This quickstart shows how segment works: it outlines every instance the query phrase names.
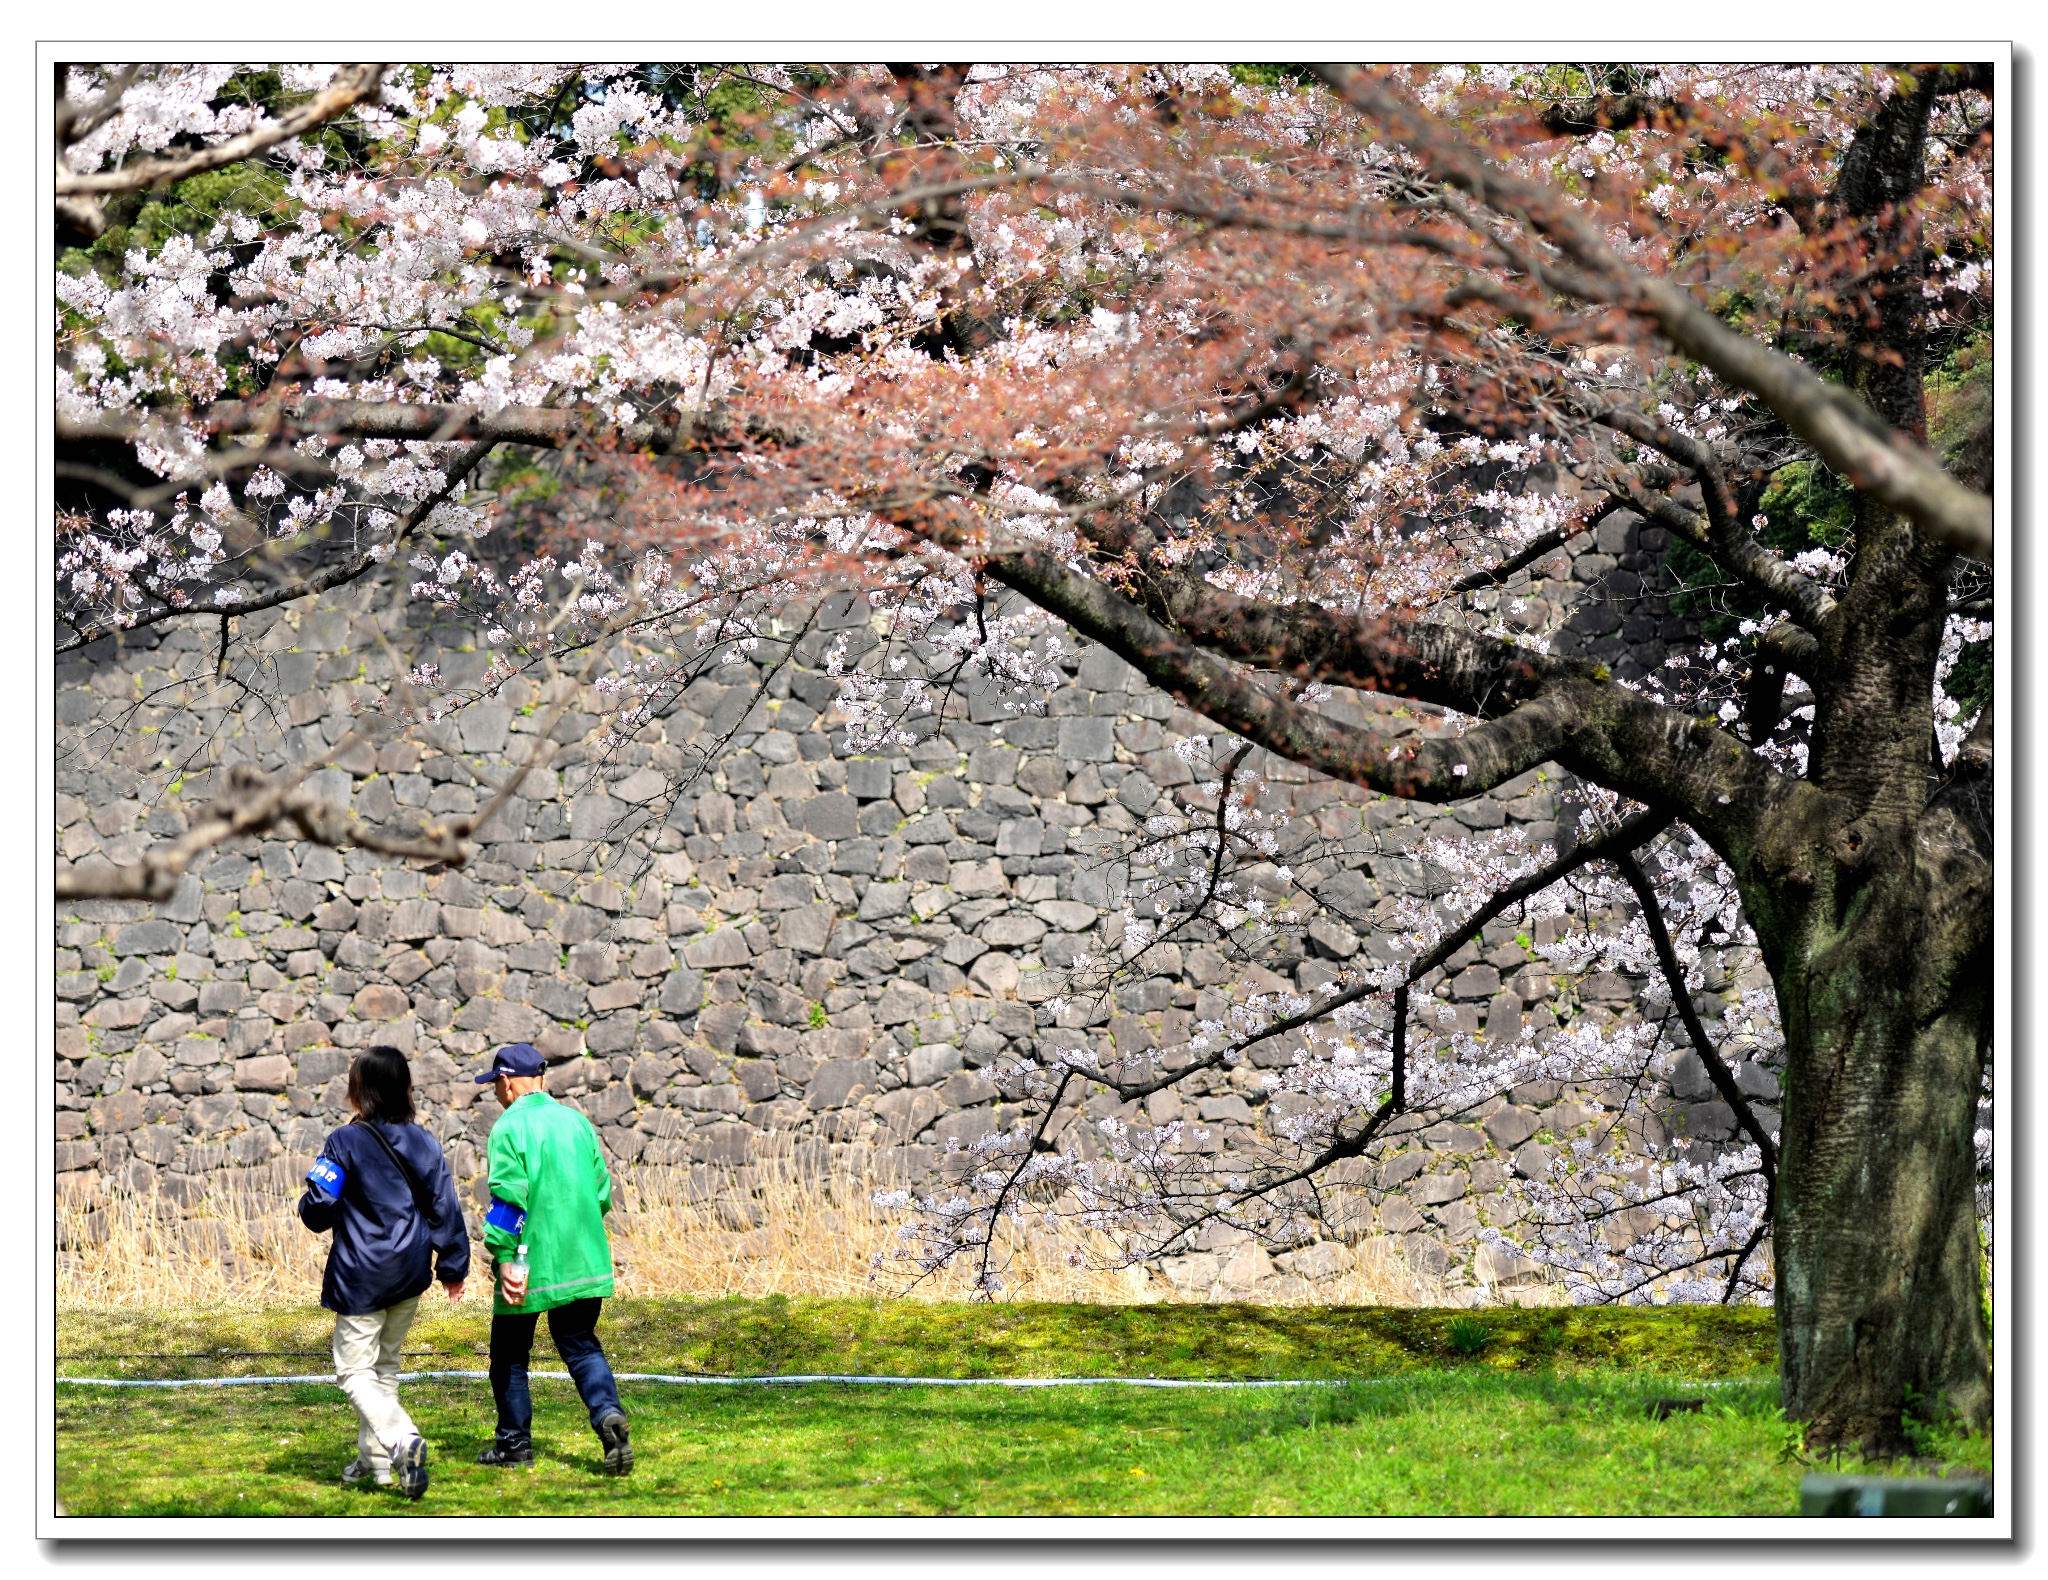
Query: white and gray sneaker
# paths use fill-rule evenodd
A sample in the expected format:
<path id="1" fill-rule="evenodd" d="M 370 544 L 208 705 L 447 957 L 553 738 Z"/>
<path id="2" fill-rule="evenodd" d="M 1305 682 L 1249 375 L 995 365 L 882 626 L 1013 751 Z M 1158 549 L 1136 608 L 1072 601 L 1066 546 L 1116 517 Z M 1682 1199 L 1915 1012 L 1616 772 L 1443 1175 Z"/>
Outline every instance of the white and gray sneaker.
<path id="1" fill-rule="evenodd" d="M 378 1486 L 391 1486 L 395 1479 L 389 1469 L 376 1470 L 359 1456 L 341 1472 L 341 1479 L 344 1485 L 355 1486 L 373 1482 Z"/>
<path id="2" fill-rule="evenodd" d="M 392 1465 L 400 1492 L 408 1499 L 418 1500 L 428 1487 L 427 1458 L 427 1445 L 420 1436 L 414 1435 L 401 1442 L 392 1452 Z"/>

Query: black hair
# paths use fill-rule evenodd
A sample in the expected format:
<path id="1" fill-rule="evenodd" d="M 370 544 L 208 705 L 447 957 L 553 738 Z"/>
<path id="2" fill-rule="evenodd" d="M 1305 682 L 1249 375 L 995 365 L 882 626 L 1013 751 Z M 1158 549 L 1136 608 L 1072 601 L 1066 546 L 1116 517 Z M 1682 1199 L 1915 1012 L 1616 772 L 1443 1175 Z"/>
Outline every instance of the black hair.
<path id="1" fill-rule="evenodd" d="M 348 1096 L 360 1107 L 363 1118 L 410 1124 L 415 1117 L 410 1066 L 401 1051 L 389 1045 L 375 1045 L 363 1051 L 351 1063 L 348 1080 Z"/>

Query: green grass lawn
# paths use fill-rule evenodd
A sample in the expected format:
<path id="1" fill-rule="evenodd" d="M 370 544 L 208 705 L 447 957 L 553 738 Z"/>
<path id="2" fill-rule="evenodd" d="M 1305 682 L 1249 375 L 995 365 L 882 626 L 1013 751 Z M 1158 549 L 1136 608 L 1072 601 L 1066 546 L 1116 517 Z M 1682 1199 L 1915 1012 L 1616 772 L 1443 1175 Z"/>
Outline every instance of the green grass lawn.
<path id="1" fill-rule="evenodd" d="M 408 1383 L 405 1402 L 433 1446 L 433 1487 L 422 1504 L 337 1482 L 353 1452 L 354 1414 L 332 1384 L 145 1391 L 69 1386 L 58 1389 L 58 1497 L 72 1514 L 1279 1514 L 1794 1514 L 1804 1464 L 1776 1407 L 1768 1312 L 1541 1312 L 1279 1311 L 1245 1307 L 982 1307 L 799 1301 L 619 1302 L 600 1328 L 618 1370 L 722 1372 L 868 1371 L 898 1375 L 1348 1376 L 1338 1387 L 1230 1392 L 1099 1387 L 1004 1389 L 622 1385 L 639 1463 L 624 1482 L 600 1476 L 596 1441 L 567 1383 L 535 1382 L 537 1466 L 496 1472 L 472 1463 L 491 1435 L 490 1394 L 480 1379 Z M 63 1315 L 60 1371 L 74 1375 L 201 1375 L 325 1370 L 324 1313 L 216 1311 L 150 1318 Z M 481 1366 L 482 1311 L 434 1307 L 407 1366 Z M 1990 1441 L 1938 1439 L 1927 1450 L 1958 1469 L 1989 1472 Z M 1654 1418 L 1652 1401 L 1702 1399 L 1702 1410 Z M 534 1365 L 556 1366 L 543 1337 Z"/>
<path id="2" fill-rule="evenodd" d="M 618 1369 L 734 1375 L 830 1372 L 952 1376 L 1109 1376 L 1311 1378 L 1377 1377 L 1452 1364 L 1520 1371 L 1651 1369 L 1675 1377 L 1745 1377 L 1775 1373 L 1776 1339 L 1772 1313 L 1762 1308 L 1501 1308 L 1473 1312 L 1402 1308 L 1296 1308 L 1259 1306 L 979 1304 L 770 1296 L 764 1299 L 622 1299 L 606 1301 L 600 1333 Z M 171 1312 L 58 1312 L 59 1374 L 167 1377 L 327 1370 L 332 1316 L 316 1308 L 222 1307 Z M 487 1352 L 488 1306 L 473 1300 L 454 1306 L 430 1294 L 407 1340 L 407 1367 L 480 1367 Z"/>

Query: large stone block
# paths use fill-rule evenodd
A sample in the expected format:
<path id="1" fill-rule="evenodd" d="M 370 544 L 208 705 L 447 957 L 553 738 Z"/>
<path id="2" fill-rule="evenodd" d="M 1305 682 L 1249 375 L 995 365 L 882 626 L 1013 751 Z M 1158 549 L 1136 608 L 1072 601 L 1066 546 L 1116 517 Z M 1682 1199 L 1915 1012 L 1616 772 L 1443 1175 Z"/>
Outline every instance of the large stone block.
<path id="1" fill-rule="evenodd" d="M 685 1016 L 695 1014 L 702 1005 L 703 993 L 703 980 L 701 972 L 686 966 L 670 973 L 664 982 L 658 1003 L 662 1010 L 672 1015 Z"/>
<path id="2" fill-rule="evenodd" d="M 406 941 L 422 940 L 439 936 L 441 932 L 439 903 L 425 899 L 413 899 L 400 902 L 392 908 L 386 927 L 385 936 L 391 940 Z"/>
<path id="3" fill-rule="evenodd" d="M 920 1019 L 929 1011 L 932 994 L 914 984 L 899 980 L 889 984 L 881 999 L 874 1006 L 872 1012 L 877 1023 L 883 1026 L 893 1026 Z"/>
<path id="4" fill-rule="evenodd" d="M 1108 717 L 1070 716 L 1059 719 L 1058 750 L 1060 757 L 1070 762 L 1076 761 L 1099 763 L 1113 761 L 1115 756 L 1114 720 Z"/>
<path id="5" fill-rule="evenodd" d="M 999 1088 L 985 1076 L 973 1070 L 961 1070 L 948 1077 L 939 1089 L 938 1096 L 949 1108 L 964 1109 L 992 1101 L 999 1095 Z"/>
<path id="6" fill-rule="evenodd" d="M 487 1040 L 494 1045 L 533 1040 L 546 1023 L 540 1012 L 528 1005 L 499 999 L 493 1006 L 490 1022 L 485 1033 Z"/>
<path id="7" fill-rule="evenodd" d="M 738 928 L 728 925 L 689 940 L 683 948 L 684 959 L 691 966 L 700 970 L 711 970 L 743 966 L 751 963 L 753 956 Z"/>
<path id="8" fill-rule="evenodd" d="M 629 969 L 634 976 L 645 978 L 664 975 L 672 969 L 675 963 L 675 958 L 667 942 L 659 937 L 644 944 L 632 954 Z"/>
<path id="9" fill-rule="evenodd" d="M 1409 1198 L 1425 1206 L 1439 1206 L 1464 1196 L 1469 1180 L 1464 1170 L 1453 1170 L 1447 1173 L 1433 1173 L 1420 1175 L 1408 1188 Z"/>
<path id="10" fill-rule="evenodd" d="M 735 1049 L 740 1031 L 747 1021 L 750 1009 L 743 1003 L 722 1003 L 706 1007 L 698 1014 L 697 1025 L 698 1033 L 710 1047 L 724 1053 L 732 1053 Z"/>
<path id="11" fill-rule="evenodd" d="M 909 910 L 911 890 L 909 884 L 893 882 L 871 882 L 861 900 L 856 919 L 862 922 L 880 921 L 903 915 Z"/>
<path id="12" fill-rule="evenodd" d="M 1514 1042 L 1519 1038 L 1522 1028 L 1522 998 L 1519 992 L 1505 991 L 1489 1000 L 1485 1024 L 1485 1035 L 1488 1040 L 1498 1042 Z"/>
<path id="13" fill-rule="evenodd" d="M 791 1027 L 774 1025 L 756 1020 L 749 1020 L 739 1028 L 733 1049 L 743 1055 L 773 1057 L 795 1054 L 799 1048 L 800 1034 Z"/>
<path id="14" fill-rule="evenodd" d="M 968 976 L 969 982 L 989 996 L 995 998 L 1012 998 L 1016 996 L 1020 981 L 1020 971 L 1016 960 L 1010 955 L 999 952 L 983 954 L 969 969 Z"/>
<path id="15" fill-rule="evenodd" d="M 681 1095 L 681 1103 L 684 1108 L 696 1113 L 735 1115 L 743 1112 L 746 1105 L 746 1097 L 743 1089 L 731 1083 L 688 1088 Z"/>
<path id="16" fill-rule="evenodd" d="M 819 902 L 784 911 L 779 919 L 776 936 L 777 946 L 812 955 L 821 955 L 826 951 L 836 918 L 834 906 L 828 902 Z"/>
<path id="17" fill-rule="evenodd" d="M 297 1059 L 295 1085 L 309 1090 L 321 1088 L 327 1081 L 346 1070 L 349 1062 L 348 1055 L 340 1049 L 322 1046 L 306 1048 Z"/>
<path id="18" fill-rule="evenodd" d="M 887 800 L 893 795 L 893 773 L 887 760 L 875 758 L 856 758 L 845 761 L 846 790 L 859 801 Z"/>
<path id="19" fill-rule="evenodd" d="M 1531 1141 L 1518 1149 L 1514 1155 L 1513 1162 L 1515 1175 L 1532 1180 L 1548 1180 L 1551 1162 L 1559 1155 L 1559 1148 L 1554 1145 L 1541 1144 Z"/>
<path id="20" fill-rule="evenodd" d="M 735 1119 L 699 1128 L 688 1139 L 690 1161 L 727 1168 L 739 1167 L 752 1160 L 756 1132 L 748 1125 Z"/>
<path id="21" fill-rule="evenodd" d="M 232 981 L 216 981 L 200 984 L 198 991 L 198 1012 L 203 1017 L 232 1014 L 242 1006 L 247 991 L 244 983 Z"/>
<path id="22" fill-rule="evenodd" d="M 505 749 L 512 714 L 510 708 L 496 704 L 482 703 L 469 706 L 456 715 L 463 751 L 470 753 L 496 754 Z"/>
<path id="23" fill-rule="evenodd" d="M 626 976 L 590 989 L 587 999 L 590 1010 L 596 1014 L 605 1014 L 639 1004 L 646 991 L 646 984 L 638 979 Z"/>
<path id="24" fill-rule="evenodd" d="M 1328 1241 L 1319 1241 L 1273 1258 L 1276 1265 L 1285 1272 L 1316 1282 L 1326 1281 L 1340 1275 L 1353 1265 L 1352 1254 L 1341 1245 Z"/>
<path id="25" fill-rule="evenodd" d="M 601 1086 L 609 1081 L 609 1068 L 589 1058 L 571 1058 L 549 1069 L 545 1075 L 545 1087 L 550 1095 L 557 1096 L 581 1092 L 592 1086 Z"/>
<path id="26" fill-rule="evenodd" d="M 152 1001 L 146 997 L 121 1000 L 105 1000 L 89 1009 L 83 1017 L 85 1023 L 103 1030 L 121 1030 L 138 1026 L 152 1006 Z"/>
<path id="27" fill-rule="evenodd" d="M 602 941 L 590 941 L 572 948 L 568 957 L 568 969 L 583 982 L 593 984 L 605 983 L 614 979 L 618 971 L 618 951 L 611 943 Z"/>
<path id="28" fill-rule="evenodd" d="M 92 1130 L 101 1135 L 116 1134 L 134 1130 L 143 1124 L 145 1116 L 145 1103 L 140 1093 L 130 1090 L 124 1090 L 115 1093 L 93 1106 L 91 1113 Z"/>
<path id="29" fill-rule="evenodd" d="M 1021 754 L 1012 748 L 989 746 L 978 749 L 969 754 L 967 777 L 970 783 L 1009 785 L 1015 782 Z"/>
<path id="30" fill-rule="evenodd" d="M 874 1100 L 873 1111 L 889 1128 L 895 1140 L 907 1140 L 919 1134 L 944 1112 L 944 1105 L 937 1094 L 927 1089 L 905 1087 L 879 1096 Z"/>
<path id="31" fill-rule="evenodd" d="M 853 795 L 836 793 L 815 796 L 804 802 L 802 809 L 802 825 L 814 838 L 828 840 L 852 839 L 859 834 L 857 801 Z"/>
<path id="32" fill-rule="evenodd" d="M 626 804 L 605 793 L 580 794 L 571 799 L 569 814 L 569 838 L 576 841 L 593 842 L 611 838 L 628 809 Z"/>
<path id="33" fill-rule="evenodd" d="M 239 1098 L 229 1092 L 199 1097 L 186 1106 L 183 1117 L 185 1128 L 192 1136 L 204 1137 L 222 1134 L 236 1126 L 242 1114 Z"/>
<path id="34" fill-rule="evenodd" d="M 222 1039 L 198 1036 L 192 1036 L 179 1039 L 174 1052 L 174 1060 L 179 1065 L 195 1068 L 202 1068 L 222 1063 L 226 1056 L 226 1044 Z"/>
<path id="35" fill-rule="evenodd" d="M 860 1097 L 873 1091 L 878 1077 L 877 1067 L 870 1059 L 834 1059 L 821 1066 L 806 1089 L 805 1103 L 813 1112 L 839 1108 L 858 1102 Z"/>
<path id="36" fill-rule="evenodd" d="M 555 1020 L 572 1020 L 582 1018 L 588 1008 L 586 992 L 579 984 L 557 976 L 535 977 L 527 989 L 527 996 L 531 1006 Z"/>
<path id="37" fill-rule="evenodd" d="M 1497 1111 L 1485 1121 L 1482 1127 L 1489 1139 L 1498 1150 L 1505 1154 L 1511 1154 L 1537 1132 L 1539 1126 L 1535 1116 L 1524 1109 L 1508 1106 Z"/>
<path id="38" fill-rule="evenodd" d="M 292 1072 L 290 1060 L 281 1053 L 237 1060 L 233 1067 L 233 1078 L 236 1089 L 245 1092 L 282 1093 L 291 1084 Z"/>
<path id="39" fill-rule="evenodd" d="M 908 1084 L 913 1087 L 932 1086 L 963 1067 L 962 1051 L 957 1047 L 945 1043 L 915 1046 L 908 1056 L 906 1067 Z"/>
<path id="40" fill-rule="evenodd" d="M 1142 769 L 1126 774 L 1118 785 L 1116 796 L 1117 802 L 1134 816 L 1143 816 L 1150 811 L 1159 796 L 1159 787 Z"/>
<path id="41" fill-rule="evenodd" d="M 1000 861 L 996 859 L 952 862 L 950 870 L 950 887 L 958 895 L 970 898 L 1008 893 L 1008 885 L 1003 874 Z"/>
<path id="42" fill-rule="evenodd" d="M 132 1154 L 157 1167 L 167 1167 L 176 1160 L 183 1146 L 183 1138 L 175 1124 L 157 1123 L 145 1126 L 128 1134 L 128 1143 Z M 325 1132 L 315 1124 L 315 1145 Z M 309 1125 L 313 1121 L 300 1121 Z"/>
<path id="43" fill-rule="evenodd" d="M 1541 1282 L 1544 1271 L 1542 1264 L 1511 1249 L 1482 1244 L 1474 1256 L 1474 1275 L 1483 1283 L 1510 1286 L 1524 1285 Z"/>
<path id="44" fill-rule="evenodd" d="M 984 1105 L 942 1115 L 933 1126 L 933 1139 L 943 1148 L 948 1142 L 957 1141 L 963 1148 L 990 1134 L 996 1127 L 996 1116 L 992 1106 Z"/>
<path id="45" fill-rule="evenodd" d="M 351 1008 L 358 1018 L 370 1021 L 393 1021 L 411 1011 L 410 997 L 401 989 L 385 984 L 371 984 L 359 990 L 352 1001 Z"/>
<path id="46" fill-rule="evenodd" d="M 150 919 L 129 924 L 117 930 L 111 951 L 117 956 L 174 954 L 184 947 L 185 937 L 183 929 L 166 920 Z"/>
<path id="47" fill-rule="evenodd" d="M 129 1089 L 138 1090 L 162 1079 L 169 1062 L 158 1048 L 144 1044 L 131 1054 L 124 1065 L 124 1081 Z"/>
<path id="48" fill-rule="evenodd" d="M 1038 917 L 1053 927 L 1068 932 L 1081 932 L 1092 926 L 1098 914 L 1096 907 L 1072 901 L 1046 900 L 1033 905 L 1033 909 Z"/>
<path id="49" fill-rule="evenodd" d="M 631 1009 L 614 1013 L 592 1024 L 582 1036 L 591 1054 L 616 1055 L 630 1052 L 639 1041 L 639 1023 L 637 1015 Z"/>

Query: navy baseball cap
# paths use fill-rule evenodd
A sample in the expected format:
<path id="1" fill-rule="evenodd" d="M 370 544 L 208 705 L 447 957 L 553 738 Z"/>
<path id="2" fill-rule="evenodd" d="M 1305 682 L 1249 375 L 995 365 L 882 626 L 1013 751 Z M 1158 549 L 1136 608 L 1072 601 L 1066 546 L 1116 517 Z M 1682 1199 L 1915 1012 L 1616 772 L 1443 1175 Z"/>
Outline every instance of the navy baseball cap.
<path id="1" fill-rule="evenodd" d="M 545 1061 L 539 1051 L 529 1043 L 514 1043 L 498 1049 L 490 1069 L 475 1078 L 477 1084 L 488 1084 L 501 1075 L 520 1077 L 532 1077 L 541 1075 L 545 1067 Z"/>

